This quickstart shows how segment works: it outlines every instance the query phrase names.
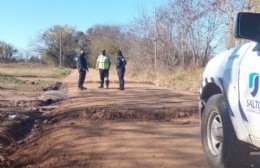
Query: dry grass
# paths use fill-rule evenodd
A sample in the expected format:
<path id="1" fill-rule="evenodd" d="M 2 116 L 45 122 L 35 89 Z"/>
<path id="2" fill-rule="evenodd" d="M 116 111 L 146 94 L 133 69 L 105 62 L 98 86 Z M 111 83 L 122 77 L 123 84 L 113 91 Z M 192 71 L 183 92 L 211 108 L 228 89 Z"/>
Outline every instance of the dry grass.
<path id="1" fill-rule="evenodd" d="M 70 70 L 65 68 L 57 68 L 39 64 L 28 64 L 22 63 L 24 64 L 0 64 L 0 84 L 2 89 L 5 90 L 27 91 L 34 91 L 38 90 L 43 87 L 47 87 L 49 84 L 62 77 L 69 73 Z"/>
<path id="2" fill-rule="evenodd" d="M 203 70 L 205 69 L 192 66 L 189 66 L 184 69 L 179 67 L 175 68 L 175 70 L 170 72 L 171 71 L 155 71 L 151 69 L 147 69 L 144 71 L 140 73 L 135 73 L 134 78 L 138 79 L 136 80 L 150 81 L 155 84 L 160 86 L 172 88 L 182 92 L 187 92 L 198 93 L 199 91 L 200 86 L 202 78 Z"/>
<path id="3" fill-rule="evenodd" d="M 53 67 L 45 65 L 39 64 L 27 64 L 23 63 L 25 64 L 1 64 L 0 67 L 0 74 L 1 76 L 12 77 L 43 77 L 58 78 L 63 76 L 67 74 L 69 70 L 65 68 L 61 68 Z"/>

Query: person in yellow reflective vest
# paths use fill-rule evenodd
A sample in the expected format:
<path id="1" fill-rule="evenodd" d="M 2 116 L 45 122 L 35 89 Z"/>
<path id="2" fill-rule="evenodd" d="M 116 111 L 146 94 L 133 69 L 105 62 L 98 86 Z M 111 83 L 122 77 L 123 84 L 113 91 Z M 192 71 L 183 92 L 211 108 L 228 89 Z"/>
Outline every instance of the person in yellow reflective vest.
<path id="1" fill-rule="evenodd" d="M 104 82 L 105 82 L 107 90 L 109 87 L 109 72 L 111 61 L 110 63 L 110 58 L 107 54 L 106 56 L 106 51 L 104 50 L 103 49 L 100 56 L 98 56 L 98 57 L 96 65 L 96 69 L 97 68 L 99 69 L 100 79 L 100 84 L 99 88 L 103 88 L 104 86 Z"/>

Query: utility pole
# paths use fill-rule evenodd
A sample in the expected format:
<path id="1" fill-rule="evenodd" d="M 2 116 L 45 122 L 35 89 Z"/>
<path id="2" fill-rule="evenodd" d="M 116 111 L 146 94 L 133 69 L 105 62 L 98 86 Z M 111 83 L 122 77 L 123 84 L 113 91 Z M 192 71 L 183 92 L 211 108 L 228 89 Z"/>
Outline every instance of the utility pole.
<path id="1" fill-rule="evenodd" d="M 60 68 L 62 67 L 62 32 L 60 32 L 60 43 L 59 54 Z"/>
<path id="2" fill-rule="evenodd" d="M 3 42 L 3 55 L 4 59 L 3 59 L 5 63 L 6 59 L 6 53 L 5 44 Z"/>
<path id="3" fill-rule="evenodd" d="M 184 34 L 183 29 L 181 32 L 181 55 L 182 61 L 181 59 L 182 68 L 184 68 L 184 36 L 183 38 Z"/>
<path id="4" fill-rule="evenodd" d="M 157 25 L 157 20 L 156 7 L 156 3 L 154 6 L 154 37 L 155 35 L 154 44 L 154 67 L 156 70 L 157 66 L 157 38 L 158 34 Z"/>
<path id="5" fill-rule="evenodd" d="M 248 7 L 247 7 L 247 12 L 250 12 L 251 11 L 251 8 L 252 6 L 251 6 L 252 4 L 251 4 L 251 0 L 248 0 Z M 243 1 L 244 2 L 244 1 Z M 244 4 L 244 3 L 243 4 Z"/>

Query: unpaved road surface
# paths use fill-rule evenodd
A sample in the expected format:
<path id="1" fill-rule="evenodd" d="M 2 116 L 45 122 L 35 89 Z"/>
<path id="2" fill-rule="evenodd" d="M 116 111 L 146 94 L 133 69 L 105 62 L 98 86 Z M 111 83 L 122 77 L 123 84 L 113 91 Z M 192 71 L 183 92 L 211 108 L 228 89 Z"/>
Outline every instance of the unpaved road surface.
<path id="1" fill-rule="evenodd" d="M 49 167 L 62 168 L 67 167 L 116 168 L 142 168 L 146 167 L 153 168 L 181 168 L 185 167 L 200 168 L 207 168 L 208 166 L 204 158 L 201 147 L 198 119 L 198 95 L 183 93 L 179 93 L 173 90 L 156 86 L 147 82 L 137 82 L 126 78 L 126 88 L 123 92 L 118 90 L 117 76 L 112 73 L 110 75 L 111 84 L 109 89 L 98 89 L 98 83 L 99 77 L 97 71 L 91 69 L 87 76 L 85 86 L 88 90 L 80 91 L 77 90 L 77 84 L 78 74 L 76 70 L 63 80 L 62 90 L 66 92 L 67 98 L 63 101 L 51 104 L 53 108 L 49 108 L 40 110 L 43 119 L 36 120 L 31 133 L 24 139 L 20 141 L 15 145 L 15 153 L 9 156 L 10 164 L 19 167 L 37 167 L 44 168 Z"/>
<path id="2" fill-rule="evenodd" d="M 6 167 L 47 168 L 142 168 L 146 167 L 153 168 L 209 168 L 204 158 L 201 147 L 198 114 L 198 95 L 178 92 L 168 88 L 157 87 L 149 82 L 143 82 L 126 79 L 126 90 L 122 91 L 118 90 L 117 76 L 112 72 L 110 75 L 111 84 L 109 89 L 98 89 L 98 84 L 99 76 L 96 70 L 91 70 L 87 76 L 86 83 L 87 90 L 81 91 L 77 91 L 77 84 L 78 74 L 76 70 L 62 80 L 61 95 L 65 93 L 66 97 L 63 101 L 53 102 L 47 106 L 37 108 L 36 112 L 31 113 L 32 121 L 12 127 L 11 131 L 19 140 L 18 142 L 14 141 L 10 146 L 6 148 L 1 152 L 6 158 L 0 157 L 0 163 L 4 160 L 2 164 Z M 32 108 L 29 102 L 18 100 L 17 98 L 28 98 L 28 96 L 20 95 L 11 100 L 1 101 L 0 105 L 2 112 L 11 110 L 15 111 L 17 106 Z M 260 161 L 258 153 L 254 153 L 254 157 L 249 162 L 247 167 L 260 167 Z M 18 130 L 22 129 L 22 133 Z M 3 140 L 3 135 L 0 139 Z"/>
<path id="3" fill-rule="evenodd" d="M 13 164 L 22 167 L 40 167 L 44 168 L 49 167 L 89 167 L 93 168 L 97 167 L 112 168 L 116 167 L 125 168 L 134 167 L 165 168 L 170 167 L 181 168 L 185 167 L 202 168 L 208 168 L 207 164 L 203 156 L 201 147 L 197 112 L 198 96 L 193 94 L 178 93 L 173 90 L 156 86 L 147 82 L 138 82 L 126 79 L 126 88 L 123 92 L 118 90 L 117 76 L 112 73 L 110 75 L 111 84 L 109 89 L 98 89 L 98 81 L 99 77 L 97 71 L 91 69 L 87 76 L 85 86 L 89 89 L 82 91 L 77 91 L 77 84 L 78 74 L 75 70 L 63 80 L 63 88 L 67 95 L 67 100 L 53 104 L 54 108 L 41 111 L 44 120 L 36 121 L 32 132 L 23 140 L 19 142 L 15 153 L 9 158 Z"/>
<path id="4" fill-rule="evenodd" d="M 22 101 L 20 98 L 31 100 L 31 95 L 18 95 L 7 100 L 2 100 L 0 103 L 2 114 L 5 112 L 26 110 L 27 106 L 32 113 L 29 113 L 32 119 L 27 122 L 11 127 L 10 132 L 20 141 L 14 141 L 9 147 L 1 146 L 5 139 L 0 133 L 0 155 L 0 165 L 7 167 L 46 168 L 137 168 L 150 168 L 209 168 L 203 156 L 200 140 L 200 132 L 198 116 L 198 95 L 178 92 L 168 88 L 159 87 L 147 82 L 134 81 L 130 79 L 126 79 L 126 90 L 122 91 L 118 90 L 118 82 L 116 74 L 111 72 L 110 77 L 111 83 L 109 89 L 98 89 L 98 84 L 99 76 L 97 71 L 91 69 L 87 77 L 85 86 L 89 89 L 82 91 L 78 91 L 77 86 L 78 72 L 75 70 L 62 81 L 61 94 L 55 97 L 66 95 L 63 101 L 55 102 L 51 102 L 48 106 L 40 107 L 35 111 L 33 105 L 36 101 Z M 254 153 L 254 155 L 246 167 L 260 167 L 260 158 L 258 153 Z M 15 95 L 12 93 L 8 93 L 4 96 L 11 95 Z M 40 93 L 33 93 L 32 96 L 38 95 Z M 19 110 L 13 107 L 20 107 Z"/>

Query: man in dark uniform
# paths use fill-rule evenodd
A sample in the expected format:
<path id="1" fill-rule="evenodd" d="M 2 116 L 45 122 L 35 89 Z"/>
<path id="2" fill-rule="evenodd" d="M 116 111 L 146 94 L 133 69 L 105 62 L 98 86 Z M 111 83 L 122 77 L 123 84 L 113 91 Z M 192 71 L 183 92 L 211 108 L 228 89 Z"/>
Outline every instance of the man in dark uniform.
<path id="1" fill-rule="evenodd" d="M 119 80 L 119 90 L 124 90 L 124 86 L 125 82 L 124 81 L 125 67 L 127 63 L 124 57 L 123 56 L 122 52 L 123 51 L 119 50 L 117 52 L 117 60 L 116 64 L 117 72 Z"/>
<path id="2" fill-rule="evenodd" d="M 86 71 L 88 71 L 87 62 L 85 56 L 85 51 L 84 49 L 80 49 L 80 53 L 77 60 L 78 65 L 79 77 L 78 84 L 78 88 L 79 90 L 83 90 L 87 88 L 83 87 L 84 82 L 86 75 Z"/>

